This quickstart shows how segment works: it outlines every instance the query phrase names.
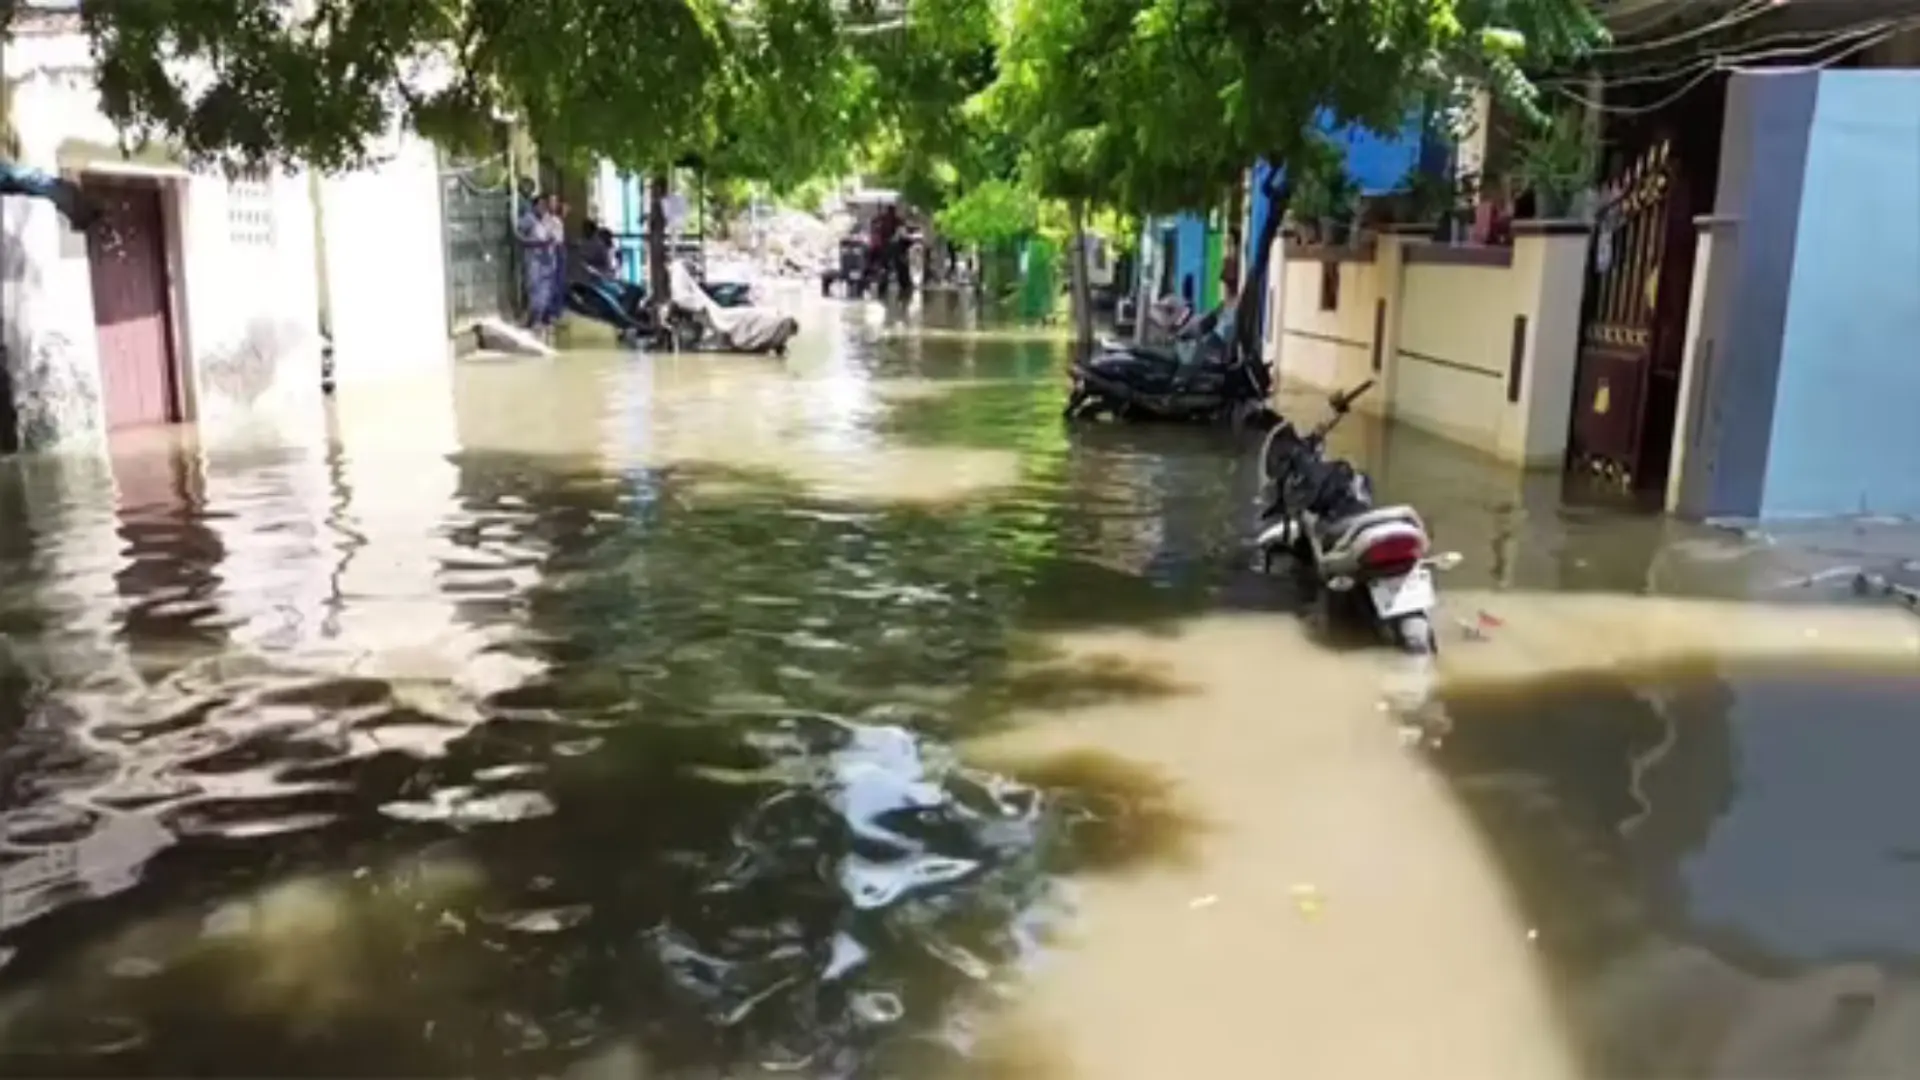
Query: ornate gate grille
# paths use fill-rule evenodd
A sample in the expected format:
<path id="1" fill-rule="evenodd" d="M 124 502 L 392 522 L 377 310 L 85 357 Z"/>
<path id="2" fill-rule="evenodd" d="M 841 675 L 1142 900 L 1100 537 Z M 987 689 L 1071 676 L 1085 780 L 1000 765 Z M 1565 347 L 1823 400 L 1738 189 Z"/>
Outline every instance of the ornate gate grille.
<path id="1" fill-rule="evenodd" d="M 519 312 L 517 253 L 514 238 L 514 200 L 510 176 L 504 165 L 466 162 L 443 156 L 441 171 L 441 207 L 445 253 L 449 331 L 456 334 L 479 319 L 492 316 L 512 320 Z"/>
<path id="2" fill-rule="evenodd" d="M 1649 411 L 1671 406 L 1671 382 L 1677 373 L 1678 339 L 1665 332 L 1676 306 L 1685 311 L 1692 253 L 1675 233 L 1690 227 L 1670 143 L 1663 140 L 1652 145 L 1605 188 L 1606 200 L 1598 214 L 1584 298 L 1585 313 L 1579 346 L 1569 467 L 1602 475 L 1626 487 L 1653 478 L 1642 473 L 1664 463 L 1664 456 L 1649 451 Z"/>

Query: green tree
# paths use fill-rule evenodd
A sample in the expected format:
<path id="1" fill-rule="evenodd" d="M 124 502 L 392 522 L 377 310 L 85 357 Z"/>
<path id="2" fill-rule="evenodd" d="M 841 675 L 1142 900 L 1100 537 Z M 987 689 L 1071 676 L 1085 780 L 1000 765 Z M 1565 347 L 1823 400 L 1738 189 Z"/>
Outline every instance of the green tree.
<path id="1" fill-rule="evenodd" d="M 997 70 L 998 20 L 996 0 L 908 0 L 890 21 L 880 22 L 875 32 L 847 34 L 849 52 L 867 78 L 859 85 L 865 100 L 855 114 L 854 140 L 861 148 L 857 170 L 880 186 L 897 190 L 908 204 L 929 215 L 949 243 L 959 239 L 940 224 L 943 210 L 982 183 L 1010 175 L 1012 164 L 1005 133 L 982 125 L 967 107 L 970 101 L 993 82 Z"/>
<path id="2" fill-rule="evenodd" d="M 696 162 L 731 177 L 796 183 L 841 161 L 862 93 L 863 68 L 848 43 L 864 14 L 831 0 L 488 0 L 84 0 L 79 15 L 92 44 L 104 111 L 135 138 L 164 137 L 198 160 L 250 167 L 303 163 L 327 172 L 363 165 L 384 135 L 403 125 L 443 141 L 466 143 L 503 113 L 523 117 L 546 147 L 562 160 L 602 156 L 649 177 L 654 223 L 649 236 L 655 289 L 664 296 L 664 238 L 660 211 L 672 167 Z M 0 0 L 0 26 L 11 28 L 20 0 Z"/>
<path id="3" fill-rule="evenodd" d="M 1135 103 L 1147 84 L 1164 87 L 1148 107 L 1133 110 L 1137 139 L 1190 157 L 1193 171 L 1220 185 L 1259 156 L 1282 166 L 1311 154 L 1326 121 L 1390 132 L 1399 128 L 1411 111 L 1458 94 L 1468 80 L 1485 83 L 1507 100 L 1530 109 L 1534 94 L 1524 72 L 1577 55 L 1604 39 L 1604 30 L 1583 0 L 1179 0 L 1154 0 L 1140 18 L 1135 46 Z M 1253 280 L 1261 280 L 1288 194 L 1284 187 L 1272 191 L 1277 204 L 1256 241 Z M 1238 320 L 1243 345 L 1252 345 L 1253 319 Z M 1250 315 L 1254 290 L 1246 290 L 1241 313 Z"/>
<path id="4" fill-rule="evenodd" d="M 1457 96 L 1470 81 L 1487 85 L 1524 111 L 1535 108 L 1526 72 L 1575 56 L 1603 39 L 1605 33 L 1582 0 L 1013 0 L 1002 51 L 994 115 L 1023 135 L 1023 173 L 1038 192 L 1084 207 L 1104 201 L 1138 211 L 1162 212 L 1211 206 L 1238 188 L 1247 166 L 1262 156 L 1294 173 L 1323 164 L 1325 144 L 1319 133 L 1328 122 L 1397 131 L 1412 110 Z M 1275 190 L 1279 205 L 1255 243 L 1254 280 L 1260 278 L 1289 193 Z M 1238 326 L 1249 345 L 1254 320 L 1243 317 Z"/>
<path id="5" fill-rule="evenodd" d="M 1067 259 L 1076 339 L 1083 344 L 1091 342 L 1093 331 L 1086 258 L 1088 208 L 1114 201 L 1126 159 L 1118 130 L 1118 109 L 1110 94 L 1128 54 L 1132 4 L 1124 0 L 1012 0 L 1000 57 L 1000 78 L 990 92 L 988 109 L 1008 127 L 1022 133 L 1021 176 L 1039 195 L 1065 204 L 1068 216 Z"/>

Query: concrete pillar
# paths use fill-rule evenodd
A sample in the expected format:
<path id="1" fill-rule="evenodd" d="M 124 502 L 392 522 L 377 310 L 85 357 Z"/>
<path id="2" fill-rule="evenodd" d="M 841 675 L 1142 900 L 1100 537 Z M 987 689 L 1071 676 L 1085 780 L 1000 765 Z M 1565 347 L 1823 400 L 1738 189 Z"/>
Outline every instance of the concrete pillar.
<path id="1" fill-rule="evenodd" d="M 1517 377 L 1518 415 L 1521 425 L 1520 438 L 1511 455 L 1529 467 L 1558 467 L 1563 464 L 1567 449 L 1576 372 L 1580 326 L 1591 226 L 1586 221 L 1527 221 L 1514 224 L 1514 272 L 1523 276 L 1522 313 L 1528 324 L 1516 327 L 1516 355 L 1509 356 L 1510 382 Z"/>
<path id="2" fill-rule="evenodd" d="M 1701 462 L 1689 461 L 1689 451 L 1699 444 L 1711 415 L 1709 406 L 1713 345 L 1702 330 L 1709 283 L 1712 279 L 1717 235 L 1725 241 L 1735 223 L 1729 218 L 1702 217 L 1695 221 L 1698 229 L 1687 318 L 1687 333 L 1676 401 L 1678 412 L 1673 432 L 1664 505 L 1669 513 L 1680 513 L 1686 500 L 1697 495 L 1705 477 L 1694 470 L 1702 468 Z"/>

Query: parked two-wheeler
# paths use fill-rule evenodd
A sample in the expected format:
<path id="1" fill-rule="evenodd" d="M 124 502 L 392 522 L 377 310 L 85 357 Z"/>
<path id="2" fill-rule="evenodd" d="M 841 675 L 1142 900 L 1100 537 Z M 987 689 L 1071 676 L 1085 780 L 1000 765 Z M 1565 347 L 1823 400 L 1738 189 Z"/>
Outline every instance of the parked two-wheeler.
<path id="1" fill-rule="evenodd" d="M 585 276 L 569 285 L 566 304 L 571 311 L 616 329 L 623 343 L 636 345 L 652 342 L 689 351 L 699 345 L 705 333 L 698 310 L 679 304 L 668 305 L 665 330 L 656 327 L 656 314 L 645 285 L 600 276 Z M 721 309 L 744 308 L 753 303 L 753 288 L 748 282 L 700 280 L 700 287 Z"/>
<path id="2" fill-rule="evenodd" d="M 710 351 L 784 355 L 789 341 L 798 331 L 798 321 L 778 309 L 754 305 L 726 306 L 714 299 L 686 264 L 678 261 L 669 264 L 670 303 L 667 328 L 674 348 L 680 351 Z"/>
<path id="3" fill-rule="evenodd" d="M 1265 404 L 1272 390 L 1272 373 L 1264 362 L 1241 356 L 1230 335 L 1216 333 L 1221 313 L 1217 310 L 1187 325 L 1171 348 L 1108 340 L 1090 357 L 1073 365 L 1070 374 L 1072 388 L 1063 414 L 1068 420 L 1089 419 L 1105 415 L 1122 420 L 1163 420 L 1189 422 L 1217 422 L 1225 419 L 1240 426 L 1270 415 Z"/>
<path id="4" fill-rule="evenodd" d="M 1270 499 L 1255 541 L 1267 569 L 1276 555 L 1286 554 L 1315 575 L 1330 614 L 1343 607 L 1370 620 L 1388 641 L 1411 653 L 1430 654 L 1438 650 L 1431 614 L 1437 602 L 1432 571 L 1457 565 L 1458 555 L 1433 555 L 1424 521 L 1410 505 L 1375 506 L 1368 477 L 1345 461 L 1325 458 L 1325 437 L 1374 382 L 1370 379 L 1351 390 L 1331 395 L 1331 414 L 1303 436 L 1289 420 L 1278 420 L 1261 448 L 1261 475 Z"/>

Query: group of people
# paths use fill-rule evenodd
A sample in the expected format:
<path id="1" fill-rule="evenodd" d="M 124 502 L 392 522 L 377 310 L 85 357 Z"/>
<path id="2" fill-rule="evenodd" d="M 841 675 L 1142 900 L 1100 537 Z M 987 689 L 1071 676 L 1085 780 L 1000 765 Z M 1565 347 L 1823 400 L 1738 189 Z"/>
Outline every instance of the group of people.
<path id="1" fill-rule="evenodd" d="M 557 195 L 548 191 L 531 200 L 516 225 L 516 236 L 521 248 L 525 280 L 528 328 L 540 333 L 549 332 L 564 314 L 568 282 L 567 247 L 564 224 L 566 208 Z"/>
<path id="2" fill-rule="evenodd" d="M 589 218 L 583 222 L 580 237 L 570 253 L 565 228 L 566 206 L 555 194 L 548 193 L 531 200 L 515 229 L 523 252 L 528 328 L 544 333 L 550 331 L 566 310 L 569 290 L 576 280 L 618 283 L 618 251 L 611 231 Z M 620 295 L 620 308 L 626 309 L 628 297 Z"/>

